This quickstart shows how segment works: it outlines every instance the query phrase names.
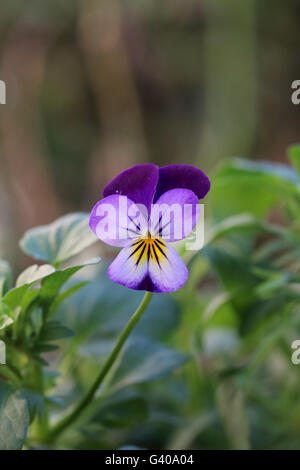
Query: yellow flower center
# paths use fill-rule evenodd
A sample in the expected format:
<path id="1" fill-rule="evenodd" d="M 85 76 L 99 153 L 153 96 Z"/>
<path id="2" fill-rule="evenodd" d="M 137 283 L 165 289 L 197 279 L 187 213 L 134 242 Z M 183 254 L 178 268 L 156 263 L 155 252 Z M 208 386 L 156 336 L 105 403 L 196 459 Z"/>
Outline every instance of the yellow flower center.
<path id="1" fill-rule="evenodd" d="M 136 265 L 139 265 L 140 262 L 144 262 L 154 260 L 160 267 L 163 260 L 168 259 L 166 253 L 166 245 L 164 241 L 158 237 L 152 237 L 148 231 L 147 237 L 138 239 L 131 245 L 133 250 L 129 257 L 133 257 Z"/>

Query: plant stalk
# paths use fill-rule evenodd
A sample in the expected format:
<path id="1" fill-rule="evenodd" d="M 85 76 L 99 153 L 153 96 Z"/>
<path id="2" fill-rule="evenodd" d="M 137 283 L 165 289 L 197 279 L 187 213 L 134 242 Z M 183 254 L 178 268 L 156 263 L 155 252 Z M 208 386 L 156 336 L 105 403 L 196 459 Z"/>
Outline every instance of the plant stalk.
<path id="1" fill-rule="evenodd" d="M 112 351 L 105 362 L 98 376 L 91 387 L 78 403 L 73 410 L 52 428 L 44 440 L 48 443 L 55 441 L 59 435 L 75 421 L 89 404 L 93 398 L 101 384 L 115 362 L 126 340 L 146 309 L 151 299 L 153 294 L 149 292 L 146 292 L 139 306 L 130 319 L 120 335 Z"/>

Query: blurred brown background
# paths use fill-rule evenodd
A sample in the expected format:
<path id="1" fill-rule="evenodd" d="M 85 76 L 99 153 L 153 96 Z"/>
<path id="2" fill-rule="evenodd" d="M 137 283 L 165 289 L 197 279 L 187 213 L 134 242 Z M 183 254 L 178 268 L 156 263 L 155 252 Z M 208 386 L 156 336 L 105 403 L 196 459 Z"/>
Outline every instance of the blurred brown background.
<path id="1" fill-rule="evenodd" d="M 285 147 L 300 139 L 300 107 L 291 104 L 291 82 L 300 78 L 300 35 L 299 31 L 300 3 L 294 0 L 104 0 L 2 0 L 0 19 L 0 79 L 7 83 L 7 105 L 0 105 L 0 214 L 0 256 L 19 265 L 25 263 L 15 245 L 23 232 L 30 227 L 46 223 L 69 211 L 88 211 L 100 197 L 104 184 L 119 171 L 134 164 L 150 161 L 161 165 L 179 162 L 195 164 L 210 173 L 219 162 L 232 156 L 285 161 Z"/>

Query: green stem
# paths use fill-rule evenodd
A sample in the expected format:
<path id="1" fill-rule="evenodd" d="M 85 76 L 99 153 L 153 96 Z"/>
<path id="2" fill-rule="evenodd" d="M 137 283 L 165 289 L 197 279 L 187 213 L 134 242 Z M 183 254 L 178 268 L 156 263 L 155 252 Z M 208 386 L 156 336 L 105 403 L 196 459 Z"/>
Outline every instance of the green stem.
<path id="1" fill-rule="evenodd" d="M 146 292 L 139 306 L 128 322 L 120 335 L 116 344 L 112 351 L 105 362 L 97 378 L 91 387 L 71 412 L 54 426 L 46 437 L 46 442 L 51 442 L 57 439 L 57 438 L 68 426 L 74 422 L 88 405 L 93 398 L 99 387 L 116 360 L 126 340 L 146 309 L 150 301 L 153 294 L 149 292 Z"/>

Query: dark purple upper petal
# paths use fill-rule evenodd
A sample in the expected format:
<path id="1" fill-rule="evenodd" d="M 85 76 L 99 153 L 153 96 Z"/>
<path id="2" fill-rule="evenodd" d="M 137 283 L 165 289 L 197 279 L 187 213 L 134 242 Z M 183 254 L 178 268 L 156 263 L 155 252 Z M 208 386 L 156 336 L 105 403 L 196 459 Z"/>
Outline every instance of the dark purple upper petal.
<path id="1" fill-rule="evenodd" d="M 143 164 L 141 165 L 137 165 L 125 170 L 115 177 L 111 182 L 106 185 L 103 192 L 103 196 L 106 197 L 114 194 L 125 195 L 135 203 L 138 204 L 144 204 L 147 208 L 148 211 L 153 200 L 158 180 L 159 171 L 157 166 L 153 164 Z"/>
<path id="2" fill-rule="evenodd" d="M 210 188 L 210 182 L 208 177 L 199 169 L 191 165 L 179 164 L 174 165 L 169 165 L 159 168 L 159 178 L 154 198 L 154 203 L 164 192 L 177 188 L 184 188 L 193 191 L 200 200 L 206 195 Z"/>

